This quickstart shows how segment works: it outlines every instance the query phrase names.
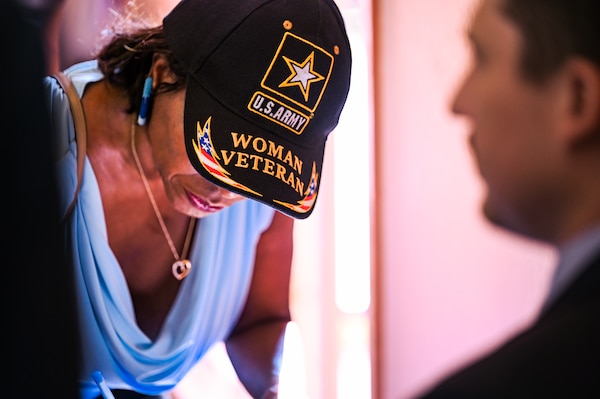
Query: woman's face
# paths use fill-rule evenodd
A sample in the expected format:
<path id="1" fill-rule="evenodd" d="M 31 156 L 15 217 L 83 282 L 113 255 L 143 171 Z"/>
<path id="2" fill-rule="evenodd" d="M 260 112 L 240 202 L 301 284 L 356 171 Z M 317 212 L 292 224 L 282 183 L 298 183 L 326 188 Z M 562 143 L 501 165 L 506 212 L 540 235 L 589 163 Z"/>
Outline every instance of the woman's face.
<path id="1" fill-rule="evenodd" d="M 185 214 L 196 217 L 207 216 L 244 199 L 244 197 L 213 184 L 198 173 L 191 164 L 187 155 L 184 142 L 183 121 L 185 94 L 185 89 L 180 91 L 163 93 L 155 96 L 151 119 L 148 124 L 148 134 L 156 167 L 162 178 L 167 196 L 176 210 Z"/>

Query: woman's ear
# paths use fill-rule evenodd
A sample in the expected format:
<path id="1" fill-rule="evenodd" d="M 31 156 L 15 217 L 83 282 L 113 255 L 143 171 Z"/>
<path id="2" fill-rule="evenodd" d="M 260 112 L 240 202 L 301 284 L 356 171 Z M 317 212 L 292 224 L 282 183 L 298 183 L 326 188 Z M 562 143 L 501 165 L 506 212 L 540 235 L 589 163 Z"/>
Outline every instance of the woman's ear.
<path id="1" fill-rule="evenodd" d="M 564 80 L 566 85 L 568 105 L 566 111 L 564 129 L 567 141 L 575 144 L 583 140 L 587 139 L 590 134 L 596 134 L 600 127 L 600 69 L 590 61 L 579 57 L 568 60 L 562 71 Z"/>
<path id="2" fill-rule="evenodd" d="M 176 83 L 176 77 L 170 68 L 167 60 L 165 56 L 160 54 L 154 54 L 151 69 L 149 75 L 153 80 L 152 88 L 153 90 L 161 83 Z"/>

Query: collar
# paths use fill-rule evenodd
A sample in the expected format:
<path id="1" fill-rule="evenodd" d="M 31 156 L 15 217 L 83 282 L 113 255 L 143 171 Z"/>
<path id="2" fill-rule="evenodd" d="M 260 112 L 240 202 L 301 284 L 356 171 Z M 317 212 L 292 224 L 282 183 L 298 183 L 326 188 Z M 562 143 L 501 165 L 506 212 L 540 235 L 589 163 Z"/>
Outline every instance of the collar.
<path id="1" fill-rule="evenodd" d="M 584 271 L 592 258 L 600 252 L 600 225 L 595 225 L 559 248 L 559 261 L 551 282 L 549 293 L 543 307 L 543 311 L 547 310 L 565 291 L 570 284 Z"/>

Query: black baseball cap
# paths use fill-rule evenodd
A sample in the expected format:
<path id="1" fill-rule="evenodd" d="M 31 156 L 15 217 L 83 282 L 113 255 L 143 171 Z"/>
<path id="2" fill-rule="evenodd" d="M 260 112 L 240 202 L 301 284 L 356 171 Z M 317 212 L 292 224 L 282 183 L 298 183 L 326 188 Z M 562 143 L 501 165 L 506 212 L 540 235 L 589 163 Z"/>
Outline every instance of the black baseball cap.
<path id="1" fill-rule="evenodd" d="M 206 179 L 231 191 L 259 201 L 295 218 L 305 219 L 313 210 L 318 194 L 326 139 L 337 124 L 349 90 L 351 67 L 351 51 L 343 19 L 333 0 L 181 0 L 163 20 L 164 33 L 177 61 L 184 66 L 188 73 L 184 117 L 184 131 L 187 154 L 193 166 Z"/>

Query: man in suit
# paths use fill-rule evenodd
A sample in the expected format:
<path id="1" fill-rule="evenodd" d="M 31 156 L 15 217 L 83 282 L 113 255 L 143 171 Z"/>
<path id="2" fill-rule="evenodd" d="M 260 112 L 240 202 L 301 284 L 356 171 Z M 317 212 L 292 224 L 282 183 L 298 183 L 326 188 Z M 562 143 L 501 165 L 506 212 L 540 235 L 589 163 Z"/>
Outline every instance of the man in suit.
<path id="1" fill-rule="evenodd" d="M 441 382 L 421 397 L 428 398 L 551 398 L 600 397 L 600 1 L 594 0 L 483 0 L 478 6 L 468 32 L 473 54 L 472 64 L 452 103 L 452 112 L 468 119 L 471 124 L 470 143 L 476 164 L 486 187 L 482 210 L 489 221 L 516 234 L 550 243 L 558 249 L 559 260 L 547 299 L 538 317 L 530 327 L 479 360 Z"/>

